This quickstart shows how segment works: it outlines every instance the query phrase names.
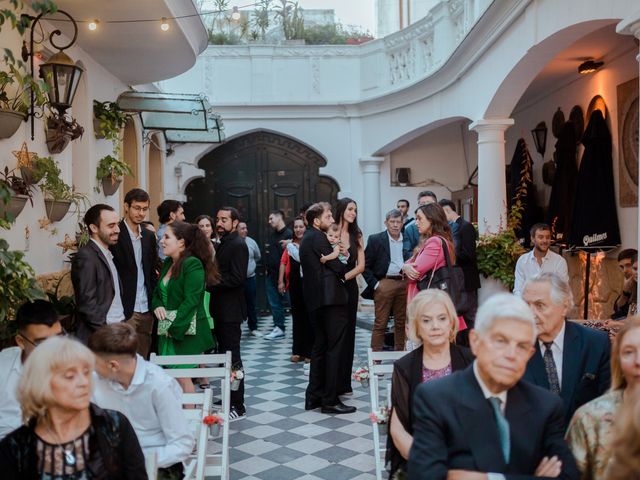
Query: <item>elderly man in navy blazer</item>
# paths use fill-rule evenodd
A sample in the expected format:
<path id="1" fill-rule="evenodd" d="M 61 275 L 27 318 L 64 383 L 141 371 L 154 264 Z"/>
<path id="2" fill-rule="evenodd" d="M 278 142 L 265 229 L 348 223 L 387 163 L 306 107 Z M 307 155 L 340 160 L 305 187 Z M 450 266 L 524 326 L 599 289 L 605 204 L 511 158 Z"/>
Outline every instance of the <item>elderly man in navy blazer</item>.
<path id="1" fill-rule="evenodd" d="M 497 294 L 487 300 L 477 312 L 475 329 L 470 332 L 470 344 L 476 359 L 470 367 L 439 379 L 423 383 L 418 387 L 414 396 L 414 436 L 408 463 L 408 479 L 413 480 L 521 480 L 548 477 L 568 480 L 579 479 L 579 473 L 575 461 L 564 439 L 564 418 L 562 402 L 558 396 L 522 380 L 528 360 L 535 351 L 536 333 L 535 319 L 526 304 L 519 298 L 511 294 Z"/>
<path id="2" fill-rule="evenodd" d="M 565 409 L 565 428 L 578 407 L 605 393 L 610 387 L 611 380 L 610 365 L 611 345 L 608 336 L 603 332 L 585 327 L 565 319 L 572 302 L 571 290 L 567 282 L 554 273 L 542 273 L 526 280 L 523 290 L 522 297 L 531 309 L 535 317 L 538 330 L 537 341 L 535 345 L 536 351 L 528 363 L 524 379 L 534 384 L 549 390 L 562 398 Z"/>

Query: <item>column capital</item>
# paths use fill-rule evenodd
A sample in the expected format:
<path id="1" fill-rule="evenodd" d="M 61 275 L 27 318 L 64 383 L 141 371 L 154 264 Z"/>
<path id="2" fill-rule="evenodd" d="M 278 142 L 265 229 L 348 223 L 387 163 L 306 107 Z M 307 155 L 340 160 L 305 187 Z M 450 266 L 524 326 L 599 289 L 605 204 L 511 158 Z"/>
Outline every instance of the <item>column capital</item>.
<path id="1" fill-rule="evenodd" d="M 616 32 L 619 34 L 632 35 L 640 39 L 640 9 L 634 13 L 630 15 L 617 24 L 616 28 Z"/>
<path id="2" fill-rule="evenodd" d="M 384 157 L 376 156 L 368 156 L 366 157 L 362 157 L 358 160 L 362 167 L 363 173 L 380 173 L 380 168 L 385 159 Z"/>
<path id="3" fill-rule="evenodd" d="M 478 132 L 478 133 L 486 131 L 499 131 L 503 132 L 505 131 L 514 124 L 514 119 L 510 118 L 491 118 L 487 119 L 481 119 L 474 122 L 469 125 L 469 129 Z"/>

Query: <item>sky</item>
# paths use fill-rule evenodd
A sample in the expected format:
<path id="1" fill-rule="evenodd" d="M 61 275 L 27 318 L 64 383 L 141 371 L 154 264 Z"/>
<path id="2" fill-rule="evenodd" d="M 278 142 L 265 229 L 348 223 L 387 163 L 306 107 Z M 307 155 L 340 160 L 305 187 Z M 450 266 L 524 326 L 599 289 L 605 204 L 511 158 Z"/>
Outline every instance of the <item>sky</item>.
<path id="1" fill-rule="evenodd" d="M 336 20 L 345 25 L 353 25 L 360 26 L 371 33 L 375 35 L 374 6 L 375 0 L 298 0 L 299 5 L 303 8 L 312 9 L 334 9 L 336 14 Z M 252 3 L 252 0 L 230 0 L 230 6 L 240 6 Z"/>

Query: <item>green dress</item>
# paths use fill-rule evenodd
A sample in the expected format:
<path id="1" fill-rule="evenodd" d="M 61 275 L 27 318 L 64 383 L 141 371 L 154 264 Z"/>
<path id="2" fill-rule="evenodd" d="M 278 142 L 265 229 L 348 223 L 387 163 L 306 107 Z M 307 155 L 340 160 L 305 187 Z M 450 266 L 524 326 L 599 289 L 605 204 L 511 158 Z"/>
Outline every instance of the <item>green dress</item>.
<path id="1" fill-rule="evenodd" d="M 163 306 L 168 311 L 177 310 L 176 318 L 169 328 L 168 336 L 159 336 L 158 341 L 159 355 L 199 355 L 212 348 L 214 343 L 207 317 L 207 310 L 204 303 L 205 281 L 204 269 L 201 261 L 195 257 L 188 257 L 182 262 L 182 266 L 178 276 L 171 277 L 166 283 L 164 279 L 173 262 L 170 257 L 165 260 L 162 268 L 159 281 L 153 295 L 152 304 L 153 309 Z M 196 314 L 196 335 L 184 335 L 188 329 L 194 314 Z M 194 368 L 189 365 L 181 368 Z"/>

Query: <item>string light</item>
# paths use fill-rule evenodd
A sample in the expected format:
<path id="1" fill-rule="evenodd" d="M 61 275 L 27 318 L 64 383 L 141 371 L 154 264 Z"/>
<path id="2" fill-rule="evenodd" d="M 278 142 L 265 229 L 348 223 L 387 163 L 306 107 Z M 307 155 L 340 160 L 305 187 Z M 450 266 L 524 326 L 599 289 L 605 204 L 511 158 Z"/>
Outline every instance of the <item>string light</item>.
<path id="1" fill-rule="evenodd" d="M 163 17 L 161 23 L 161 30 L 164 31 L 168 31 L 169 29 L 170 28 L 166 17 Z"/>
<path id="2" fill-rule="evenodd" d="M 99 20 L 95 19 L 94 20 L 88 23 L 88 26 L 89 30 L 93 31 L 97 29 L 99 22 Z"/>
<path id="3" fill-rule="evenodd" d="M 234 6 L 232 12 L 231 16 L 232 20 L 237 21 L 239 21 L 241 17 L 241 14 L 237 6 Z"/>

